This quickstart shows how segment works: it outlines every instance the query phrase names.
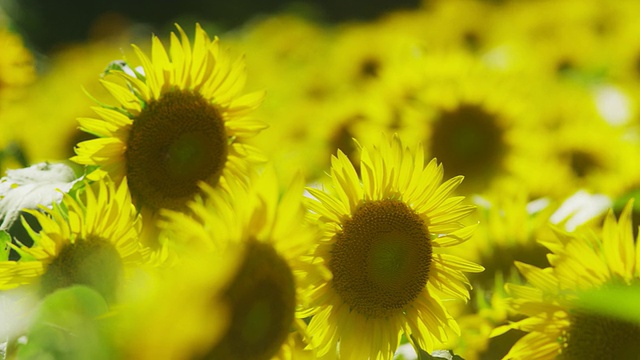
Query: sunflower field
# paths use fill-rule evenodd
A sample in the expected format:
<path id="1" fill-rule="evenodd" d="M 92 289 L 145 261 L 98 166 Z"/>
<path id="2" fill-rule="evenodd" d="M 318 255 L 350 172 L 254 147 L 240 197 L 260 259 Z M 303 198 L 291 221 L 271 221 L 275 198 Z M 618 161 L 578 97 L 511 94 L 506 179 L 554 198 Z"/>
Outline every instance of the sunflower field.
<path id="1" fill-rule="evenodd" d="M 382 10 L 362 18 L 346 16 L 348 10 L 370 14 L 374 5 L 344 8 L 341 16 L 323 14 L 318 4 L 299 3 L 243 18 L 234 12 L 214 19 L 201 9 L 186 15 L 162 3 L 162 25 L 112 11 L 32 33 L 23 20 L 56 19 L 71 8 L 46 15 L 15 11 L 20 2 L 1 0 L 0 9 L 0 359 L 168 359 L 340 359 L 351 360 L 640 359 L 640 183 L 640 2 L 633 0 L 429 0 Z M 85 22 L 86 36 L 64 35 Z"/>

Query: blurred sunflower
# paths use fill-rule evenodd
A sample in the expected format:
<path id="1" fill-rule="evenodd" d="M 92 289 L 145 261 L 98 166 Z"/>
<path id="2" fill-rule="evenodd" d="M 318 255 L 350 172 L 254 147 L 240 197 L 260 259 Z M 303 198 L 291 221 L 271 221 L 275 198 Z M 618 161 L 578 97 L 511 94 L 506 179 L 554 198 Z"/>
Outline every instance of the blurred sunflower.
<path id="1" fill-rule="evenodd" d="M 504 65 L 512 71 L 520 71 L 537 76 L 538 80 L 568 80 L 582 83 L 596 81 L 601 78 L 606 70 L 606 52 L 602 51 L 607 42 L 602 33 L 608 25 L 605 18 L 610 6 L 607 2 L 593 1 L 578 2 L 560 0 L 562 1 L 526 3 L 513 2 L 499 8 L 497 12 L 498 16 L 492 31 L 499 42 L 496 53 L 500 53 L 506 61 Z"/>
<path id="2" fill-rule="evenodd" d="M 79 143 L 73 161 L 81 164 L 99 167 L 87 177 L 94 180 L 110 174 L 116 181 L 126 176 L 135 203 L 138 207 L 155 213 L 159 208 L 182 209 L 199 191 L 199 183 L 203 181 L 215 186 L 223 184 L 228 176 L 246 174 L 251 163 L 263 159 L 255 147 L 245 144 L 245 139 L 256 134 L 265 127 L 264 123 L 247 118 L 247 114 L 260 104 L 264 93 L 239 94 L 245 82 L 243 59 L 232 62 L 227 54 L 220 51 L 218 39 L 210 40 L 204 30 L 197 24 L 193 47 L 183 29 L 177 25 L 180 39 L 175 33 L 171 33 L 171 43 L 168 53 L 156 35 L 152 41 L 151 59 L 136 46 L 132 45 L 142 65 L 142 72 L 121 68 L 108 72 L 116 77 L 100 81 L 119 103 L 117 107 L 103 106 L 92 108 L 101 118 L 79 118 L 81 129 L 100 138 Z"/>
<path id="3" fill-rule="evenodd" d="M 486 265 L 483 273 L 471 276 L 470 279 L 475 286 L 488 290 L 492 288 L 497 277 L 509 281 L 520 277 L 514 266 L 514 261 L 518 260 L 539 266 L 549 265 L 546 259 L 547 249 L 536 242 L 537 235 L 545 230 L 553 211 L 550 200 L 545 198 L 532 200 L 517 184 L 512 182 L 511 186 L 504 186 L 503 191 L 484 194 L 482 198 L 476 198 L 478 209 L 473 219 L 482 224 L 474 236 L 477 241 L 468 242 L 453 250 L 465 254 L 475 261 Z"/>
<path id="4" fill-rule="evenodd" d="M 4 105 L 5 100 L 15 100 L 15 96 L 19 93 L 18 89 L 32 83 L 36 79 L 35 62 L 33 56 L 29 50 L 25 47 L 21 38 L 18 34 L 11 32 L 2 25 L 0 28 L 0 47 L 4 50 L 0 56 L 0 100 L 0 104 Z"/>
<path id="5" fill-rule="evenodd" d="M 609 124 L 605 114 L 599 111 L 596 95 L 580 89 L 567 89 L 568 85 L 554 92 L 559 96 L 554 101 L 552 117 L 555 122 L 553 129 L 545 141 L 546 147 L 538 153 L 546 160 L 539 170 L 547 174 L 553 173 L 554 176 L 547 180 L 547 188 L 557 197 L 565 197 L 579 189 L 584 189 L 613 196 L 619 196 L 626 190 L 640 182 L 639 172 L 634 164 L 640 153 L 637 138 L 626 124 Z"/>
<path id="6" fill-rule="evenodd" d="M 148 271 L 138 271 L 131 285 L 124 289 L 123 304 L 113 316 L 119 329 L 113 335 L 121 358 L 148 360 L 165 359 L 180 360 L 195 359 L 202 358 L 203 354 L 221 339 L 230 322 L 229 309 L 219 295 L 235 272 L 241 259 L 241 249 L 229 248 L 223 252 L 213 253 L 207 251 L 206 256 L 191 256 L 185 261 L 174 262 L 172 266 L 165 266 Z M 168 261 L 165 265 L 173 263 Z"/>
<path id="7" fill-rule="evenodd" d="M 523 261 L 540 266 L 549 266 L 546 257 L 548 250 L 536 242 L 537 235 L 547 230 L 546 226 L 553 209 L 549 199 L 537 199 L 532 201 L 515 181 L 508 184 L 504 182 L 502 190 L 475 197 L 474 202 L 478 205 L 478 209 L 471 218 L 480 224 L 474 236 L 474 240 L 451 249 L 452 254 L 465 256 L 475 262 L 482 264 L 485 268 L 485 272 L 470 275 L 469 280 L 474 289 L 468 306 L 453 306 L 450 310 L 458 320 L 462 335 L 447 345 L 468 360 L 498 358 L 506 353 L 516 340 L 510 337 L 490 338 L 491 330 L 512 316 L 503 302 L 508 295 L 502 290 L 506 281 L 517 283 L 523 282 L 514 265 L 514 261 Z"/>
<path id="8" fill-rule="evenodd" d="M 609 56 L 609 74 L 613 80 L 626 82 L 627 81 L 637 82 L 640 77 L 640 40 L 637 38 L 640 33 L 640 24 L 635 20 L 635 16 L 640 10 L 640 4 L 634 1 L 626 0 L 605 5 L 613 5 L 615 9 L 612 16 L 614 25 L 611 30 L 607 35 L 607 47 L 604 52 Z"/>
<path id="9" fill-rule="evenodd" d="M 0 287 L 7 289 L 39 281 L 40 294 L 45 295 L 61 288 L 76 284 L 86 285 L 95 289 L 110 301 L 115 299 L 126 268 L 144 263 L 148 259 L 149 251 L 140 244 L 141 218 L 132 204 L 128 188 L 125 182 L 118 186 L 107 179 L 98 183 L 95 191 L 88 184 L 78 200 L 65 193 L 60 205 L 54 203 L 52 209 L 41 207 L 42 211 L 24 210 L 35 217 L 42 230 L 37 233 L 24 221 L 24 225 L 34 242 L 32 247 L 10 245 L 21 255 L 20 261 L 5 261 L 0 268 Z"/>
<path id="10" fill-rule="evenodd" d="M 31 164 L 46 161 L 61 161 L 74 155 L 74 148 L 76 143 L 96 137 L 78 129 L 78 117 L 91 116 L 92 112 L 89 108 L 93 104 L 83 91 L 83 89 L 98 97 L 105 97 L 110 94 L 95 81 L 95 77 L 104 71 L 105 67 L 113 60 L 122 57 L 122 46 L 129 43 L 130 33 L 121 32 L 110 37 L 80 44 L 69 45 L 51 54 L 47 59 L 45 70 L 24 97 L 3 112 L 3 125 L 7 125 L 6 135 L 21 149 L 27 164 Z"/>
<path id="11" fill-rule="evenodd" d="M 250 359 L 291 358 L 306 325 L 294 317 L 296 308 L 307 302 L 303 296 L 301 284 L 302 268 L 308 271 L 313 268 L 301 260 L 309 251 L 315 239 L 315 232 L 303 224 L 305 212 L 301 202 L 303 190 L 302 178 L 298 177 L 291 185 L 286 193 L 281 194 L 273 170 L 267 169 L 253 182 L 250 190 L 237 181 L 229 181 L 230 192 L 219 192 L 208 186 L 204 187 L 205 196 L 190 204 L 191 216 L 179 212 L 167 211 L 167 217 L 161 224 L 169 233 L 168 242 L 172 242 L 186 262 L 193 257 L 214 259 L 227 253 L 240 254 L 234 271 L 230 271 L 220 292 L 216 295 L 204 295 L 208 299 L 213 296 L 227 306 L 230 324 L 218 342 L 202 352 L 201 358 L 228 359 L 235 358 Z M 195 298 L 202 293 L 192 293 Z M 210 265 L 219 265 L 213 260 Z"/>
<path id="12" fill-rule="evenodd" d="M 403 66 L 410 59 L 414 56 L 415 46 L 419 41 L 417 37 L 392 23 L 380 21 L 371 23 L 348 23 L 336 28 L 333 34 L 327 67 L 332 70 L 326 72 L 326 78 L 329 83 L 334 85 L 337 91 L 350 91 L 359 92 L 371 87 L 376 87 L 380 82 L 383 75 Z"/>
<path id="13" fill-rule="evenodd" d="M 403 147 L 398 137 L 394 136 L 392 141 L 385 140 L 379 147 L 361 148 L 361 179 L 357 175 L 353 165 L 341 150 L 332 158 L 331 185 L 335 194 L 312 188 L 307 189 L 317 200 L 309 200 L 307 204 L 313 214 L 312 218 L 322 225 L 324 233 L 314 251 L 313 261 L 323 264 L 328 271 L 324 278 L 308 276 L 310 304 L 297 316 L 311 318 L 308 329 L 310 340 L 320 356 L 337 353 L 344 359 L 368 358 L 392 359 L 403 332 L 415 346 L 432 352 L 435 340 L 442 342 L 447 329 L 458 330 L 456 322 L 443 307 L 442 299 L 469 299 L 468 281 L 463 272 L 478 272 L 484 270 L 481 266 L 452 255 L 436 253 L 436 249 L 460 244 L 470 238 L 476 226 L 464 226 L 460 221 L 475 208 L 461 204 L 462 196 L 450 196 L 463 179 L 461 175 L 442 183 L 443 169 L 434 159 L 425 168 L 423 150 L 419 147 L 415 152 Z"/>
<path id="14" fill-rule="evenodd" d="M 335 91 L 335 83 L 326 78 L 326 57 L 320 56 L 329 53 L 327 33 L 323 28 L 305 19 L 291 15 L 278 15 L 248 23 L 239 31 L 229 35 L 234 47 L 247 54 L 246 62 L 248 67 L 247 88 L 268 89 L 269 95 L 257 110 L 255 115 L 269 123 L 269 127 L 263 136 L 257 136 L 247 141 L 264 151 L 273 162 L 282 178 L 292 178 L 296 172 L 300 172 L 308 179 L 316 177 L 325 152 L 326 140 L 316 130 L 324 130 L 327 126 L 318 127 L 313 125 L 330 121 L 331 116 L 326 114 L 327 109 L 332 113 L 333 104 L 341 98 Z"/>
<path id="15" fill-rule="evenodd" d="M 268 136 L 255 137 L 249 141 L 268 154 L 280 173 L 290 177 L 294 172 L 301 171 L 307 180 L 312 181 L 323 176 L 322 169 L 328 166 L 327 152 L 332 153 L 339 148 L 357 163 L 357 152 L 351 140 L 354 136 L 364 142 L 393 126 L 393 102 L 391 92 L 397 77 L 398 70 L 406 66 L 408 57 L 413 57 L 413 43 L 405 36 L 381 23 L 357 24 L 323 28 L 308 21 L 291 16 L 277 16 L 258 22 L 249 24 L 240 34 L 238 47 L 248 54 L 247 60 L 251 70 L 248 85 L 257 88 L 269 88 L 269 95 L 256 113 L 269 123 Z M 375 40 L 375 46 L 363 46 Z"/>
<path id="16" fill-rule="evenodd" d="M 607 216 L 600 235 L 586 228 L 570 234 L 557 230 L 555 236 L 540 242 L 553 252 L 548 256 L 552 267 L 543 269 L 518 261 L 516 265 L 531 286 L 507 284 L 505 289 L 512 296 L 511 307 L 527 318 L 494 330 L 496 336 L 512 328 L 529 332 L 513 346 L 504 359 L 603 359 L 607 358 L 634 359 L 640 351 L 637 340 L 640 335 L 640 325 L 623 320 L 610 318 L 585 311 L 579 304 L 579 292 L 603 288 L 612 285 L 632 286 L 637 283 L 640 276 L 638 263 L 639 241 L 634 242 L 631 215 L 633 203 L 629 201 L 617 222 L 611 210 Z"/>
<path id="17" fill-rule="evenodd" d="M 431 0 L 423 2 L 422 10 L 395 14 L 391 16 L 398 27 L 409 28 L 412 33 L 421 38 L 429 49 L 437 51 L 448 50 L 464 50 L 470 52 L 482 53 L 490 49 L 494 41 L 491 37 L 493 33 L 489 30 L 496 24 L 497 6 L 488 2 L 471 0 Z"/>
<path id="18" fill-rule="evenodd" d="M 19 103 L 22 98 L 28 94 L 29 85 L 36 80 L 35 62 L 32 54 L 24 45 L 20 36 L 8 30 L 0 17 L 0 47 L 2 51 L 0 58 L 0 116 L 3 120 L 0 124 L 0 170 L 2 174 L 6 168 L 27 166 L 21 150 L 12 135 L 15 130 L 12 123 L 6 120 L 6 111 Z"/>
<path id="19" fill-rule="evenodd" d="M 436 157 L 447 165 L 444 177 L 450 177 L 456 174 L 464 174 L 467 179 L 460 190 L 481 193 L 495 187 L 502 176 L 509 175 L 525 179 L 531 188 L 539 187 L 536 169 L 541 161 L 539 155 L 545 144 L 545 129 L 543 121 L 547 110 L 543 107 L 534 107 L 535 101 L 540 95 L 534 87 L 524 89 L 504 74 L 489 68 L 476 58 L 461 52 L 425 54 L 419 72 L 423 82 L 422 87 L 415 90 L 412 104 L 401 109 L 403 122 L 398 132 L 410 143 L 424 142 L 427 156 Z"/>

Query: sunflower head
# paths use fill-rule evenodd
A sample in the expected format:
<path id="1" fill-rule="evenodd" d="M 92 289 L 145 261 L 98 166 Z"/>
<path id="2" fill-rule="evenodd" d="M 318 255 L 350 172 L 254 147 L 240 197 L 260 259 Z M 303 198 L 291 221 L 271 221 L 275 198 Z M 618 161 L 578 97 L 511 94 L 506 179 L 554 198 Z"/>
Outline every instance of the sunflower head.
<path id="1" fill-rule="evenodd" d="M 354 166 L 341 150 L 332 160 L 330 191 L 308 188 L 309 193 L 318 200 L 307 201 L 313 220 L 318 221 L 325 230 L 311 261 L 324 263 L 329 274 L 322 279 L 313 278 L 309 291 L 312 301 L 307 309 L 298 314 L 302 317 L 314 314 L 309 326 L 310 336 L 320 355 L 335 351 L 338 343 L 340 355 L 346 358 L 364 354 L 371 357 L 392 358 L 402 332 L 414 341 L 414 345 L 431 351 L 436 341 L 443 342 L 448 329 L 456 332 L 458 326 L 442 305 L 441 299 L 468 299 L 467 281 L 464 271 L 482 271 L 482 267 L 457 257 L 439 253 L 440 248 L 459 244 L 469 239 L 475 226 L 466 226 L 461 222 L 475 207 L 462 204 L 463 197 L 451 195 L 463 178 L 459 176 L 442 183 L 443 167 L 434 159 L 425 166 L 423 148 L 413 150 L 403 147 L 398 137 L 394 136 L 393 140 L 381 142 L 379 147 L 359 147 L 361 177 L 357 175 Z"/>
<path id="2" fill-rule="evenodd" d="M 423 142 L 428 156 L 435 157 L 445 164 L 445 177 L 464 174 L 467 178 L 458 191 L 480 193 L 500 188 L 501 178 L 508 174 L 527 179 L 531 177 L 531 169 L 539 152 L 537 139 L 532 136 L 543 136 L 546 130 L 542 125 L 545 119 L 544 107 L 533 107 L 540 91 L 536 88 L 530 87 L 525 90 L 512 78 L 465 52 L 459 51 L 425 53 L 415 70 L 420 81 L 412 92 L 412 99 L 403 110 L 404 121 L 399 131 L 409 143 Z M 526 168 L 527 172 L 521 173 L 520 167 Z"/>
<path id="3" fill-rule="evenodd" d="M 9 95 L 3 91 L 7 89 L 18 88 L 32 83 L 35 79 L 36 72 L 35 71 L 33 55 L 29 51 L 24 45 L 21 37 L 17 34 L 11 32 L 2 24 L 0 27 L 0 44 L 3 49 L 3 53 L 0 57 L 0 92 L 3 97 Z"/>
<path id="4" fill-rule="evenodd" d="M 96 189 L 87 184 L 84 191 L 75 197 L 65 193 L 60 204 L 54 203 L 52 208 L 43 207 L 39 210 L 24 210 L 35 217 L 42 230 L 36 232 L 23 218 L 23 223 L 34 243 L 30 248 L 23 245 L 13 247 L 22 257 L 17 263 L 9 261 L 7 267 L 12 269 L 16 277 L 5 281 L 8 286 L 40 280 L 40 292 L 45 295 L 60 288 L 78 284 L 90 286 L 97 290 L 108 300 L 113 300 L 115 296 L 125 269 L 129 266 L 144 263 L 150 252 L 139 243 L 141 224 L 140 215 L 132 204 L 126 182 L 122 182 L 119 186 L 106 179 L 95 185 Z"/>
<path id="5" fill-rule="evenodd" d="M 515 264 L 528 282 L 527 286 L 511 284 L 506 284 L 506 290 L 512 297 L 509 302 L 510 307 L 518 313 L 526 316 L 523 320 L 495 329 L 494 336 L 510 329 L 522 330 L 528 333 L 513 346 L 505 358 L 573 359 L 596 358 L 635 358 L 639 350 L 637 340 L 640 330 L 640 325 L 627 319 L 610 317 L 590 311 L 582 305 L 580 300 L 582 292 L 602 289 L 612 286 L 635 287 L 640 277 L 638 270 L 638 255 L 640 247 L 633 237 L 631 217 L 633 202 L 629 201 L 618 221 L 610 210 L 600 233 L 588 228 L 579 228 L 576 232 L 567 233 L 557 229 L 555 238 L 540 241 L 552 251 L 549 257 L 551 267 L 543 269 L 520 262 Z"/>
<path id="6" fill-rule="evenodd" d="M 88 176 L 94 180 L 107 173 L 118 180 L 126 175 L 136 206 L 155 210 L 162 208 L 184 209 L 187 202 L 200 192 L 198 183 L 205 182 L 215 187 L 222 184 L 231 175 L 245 176 L 251 163 L 263 159 L 257 150 L 245 143 L 245 139 L 258 133 L 265 125 L 246 116 L 260 104 L 263 93 L 239 94 L 246 80 L 242 58 L 232 62 L 228 53 L 220 50 L 218 38 L 210 39 L 201 27 L 196 25 L 195 40 L 191 43 L 183 30 L 177 25 L 178 35 L 171 33 L 169 52 L 155 35 L 152 39 L 151 58 L 134 45 L 134 50 L 140 61 L 142 70 L 138 71 L 125 66 L 110 67 L 102 83 L 118 102 L 116 107 L 102 106 L 93 108 L 100 118 L 79 118 L 81 129 L 99 138 L 78 143 L 73 161 L 87 165 L 97 165 L 98 169 Z"/>
<path id="7" fill-rule="evenodd" d="M 224 358 L 265 359 L 291 352 L 290 344 L 295 343 L 296 330 L 303 330 L 304 324 L 295 321 L 295 312 L 301 301 L 299 267 L 306 266 L 300 260 L 312 245 L 314 233 L 304 225 L 304 211 L 300 200 L 303 191 L 302 178 L 297 178 L 287 191 L 281 195 L 272 170 L 266 170 L 249 188 L 237 181 L 229 181 L 229 191 L 214 191 L 210 186 L 204 185 L 204 195 L 189 205 L 192 215 L 171 211 L 164 212 L 166 216 L 161 225 L 168 234 L 167 240 L 180 256 L 186 259 L 229 252 L 240 253 L 235 269 L 230 273 L 220 291 L 213 296 L 229 307 L 230 324 L 220 340 L 206 351 L 205 358 Z"/>
<path id="8" fill-rule="evenodd" d="M 120 358 L 130 358 L 149 360 L 165 358 L 178 359 L 200 359 L 220 340 L 230 323 L 229 308 L 218 296 L 237 268 L 241 255 L 239 249 L 228 248 L 226 251 L 218 253 L 199 253 L 203 256 L 194 256 L 178 261 L 171 266 L 154 268 L 151 272 L 135 277 L 135 286 L 128 286 L 123 296 L 127 305 L 116 314 L 120 331 L 113 334 L 119 345 Z"/>

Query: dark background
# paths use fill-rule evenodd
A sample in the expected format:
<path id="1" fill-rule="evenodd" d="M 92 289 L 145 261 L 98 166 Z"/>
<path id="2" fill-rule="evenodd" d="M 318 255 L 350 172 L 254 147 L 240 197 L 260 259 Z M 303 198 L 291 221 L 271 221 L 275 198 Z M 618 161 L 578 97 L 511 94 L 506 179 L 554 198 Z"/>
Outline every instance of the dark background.
<path id="1" fill-rule="evenodd" d="M 331 0 L 306 0 L 305 2 L 281 0 L 234 0 L 230 1 L 200 0 L 166 1 L 152 0 L 0 0 L 0 6 L 9 16 L 15 30 L 21 33 L 29 47 L 43 53 L 47 53 L 66 43 L 86 40 L 95 29 L 96 20 L 108 23 L 120 21 L 145 24 L 155 28 L 165 28 L 182 19 L 213 23 L 222 30 L 228 30 L 239 26 L 256 16 L 265 15 L 285 11 L 300 13 L 322 23 L 332 23 L 350 20 L 371 20 L 390 10 L 416 8 L 420 6 L 421 0 L 371 0 L 367 1 Z"/>

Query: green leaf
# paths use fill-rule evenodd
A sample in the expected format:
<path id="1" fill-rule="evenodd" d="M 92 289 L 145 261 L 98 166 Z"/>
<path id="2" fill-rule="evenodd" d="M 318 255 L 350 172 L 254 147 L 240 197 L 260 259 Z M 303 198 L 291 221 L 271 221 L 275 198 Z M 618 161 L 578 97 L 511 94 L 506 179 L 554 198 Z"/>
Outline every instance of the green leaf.
<path id="1" fill-rule="evenodd" d="M 598 314 L 615 318 L 625 321 L 634 322 L 640 325 L 640 307 L 637 306 L 640 302 L 640 285 L 611 285 L 601 288 L 583 292 L 579 296 L 577 303 L 578 306 L 587 310 Z"/>
<path id="2" fill-rule="evenodd" d="M 88 184 L 88 180 L 84 179 L 86 175 L 82 175 L 73 185 L 69 190 L 68 193 L 70 196 L 76 200 L 78 200 L 78 194 L 83 193 L 84 189 Z"/>
<path id="3" fill-rule="evenodd" d="M 624 208 L 630 199 L 635 199 L 633 207 L 634 212 L 640 211 L 640 189 L 633 189 L 615 199 L 612 207 L 617 214 L 621 213 L 623 208 Z"/>
<path id="4" fill-rule="evenodd" d="M 8 232 L 4 231 L 5 230 L 0 230 L 0 261 L 8 261 L 9 257 L 10 249 L 11 249 L 9 245 L 11 242 L 11 237 Z"/>
<path id="5" fill-rule="evenodd" d="M 132 70 L 128 64 L 123 60 L 115 60 L 111 62 L 110 62 L 104 70 L 102 76 L 103 77 L 107 76 L 108 75 L 114 71 L 123 72 L 128 72 L 132 71 Z"/>
<path id="6" fill-rule="evenodd" d="M 98 318 L 107 313 L 108 307 L 106 302 L 99 293 L 85 286 L 74 286 L 53 292 L 43 300 L 27 333 L 28 342 L 20 347 L 17 354 L 19 359 L 68 359 L 72 360 L 91 359 L 101 360 L 114 358 L 113 348 L 108 339 L 105 324 Z"/>

